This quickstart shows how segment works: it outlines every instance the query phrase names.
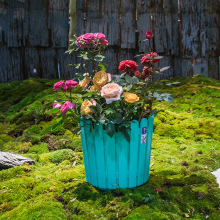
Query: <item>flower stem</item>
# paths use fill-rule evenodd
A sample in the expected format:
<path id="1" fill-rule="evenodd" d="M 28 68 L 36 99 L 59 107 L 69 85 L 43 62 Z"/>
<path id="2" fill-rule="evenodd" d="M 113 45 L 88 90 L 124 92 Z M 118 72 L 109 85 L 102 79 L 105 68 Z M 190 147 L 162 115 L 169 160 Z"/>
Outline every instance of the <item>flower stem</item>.
<path id="1" fill-rule="evenodd" d="M 140 124 L 141 119 L 144 109 L 146 102 L 147 88 L 150 77 L 151 76 L 149 76 L 146 81 L 144 93 L 144 100 L 141 113 L 138 121 Z"/>

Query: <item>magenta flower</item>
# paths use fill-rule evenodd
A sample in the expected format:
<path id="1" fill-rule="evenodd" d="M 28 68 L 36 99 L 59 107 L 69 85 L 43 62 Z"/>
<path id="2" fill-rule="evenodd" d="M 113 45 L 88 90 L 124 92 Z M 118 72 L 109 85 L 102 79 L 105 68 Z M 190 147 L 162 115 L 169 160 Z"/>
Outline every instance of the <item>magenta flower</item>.
<path id="1" fill-rule="evenodd" d="M 73 103 L 69 105 L 69 108 L 74 109 L 76 108 L 76 103 Z"/>
<path id="2" fill-rule="evenodd" d="M 56 83 L 55 83 L 53 87 L 53 90 L 56 92 L 59 88 L 63 88 L 65 84 L 64 81 L 60 81 Z"/>
<path id="3" fill-rule="evenodd" d="M 65 85 L 69 88 L 75 88 L 76 87 L 78 83 L 75 81 L 71 80 L 67 80 L 65 83 Z"/>
<path id="4" fill-rule="evenodd" d="M 53 108 L 60 108 L 61 107 L 61 103 L 54 103 Z"/>
<path id="5" fill-rule="evenodd" d="M 97 39 L 105 39 L 105 35 L 101 33 L 94 33 L 94 38 Z"/>
<path id="6" fill-rule="evenodd" d="M 76 103 L 71 103 L 70 101 L 66 101 L 61 108 L 61 110 L 62 114 L 66 114 L 66 112 L 67 112 L 69 108 L 74 109 L 76 107 Z"/>
<path id="7" fill-rule="evenodd" d="M 100 43 L 104 45 L 108 44 L 108 41 L 105 39 L 101 39 L 101 42 Z"/>
<path id="8" fill-rule="evenodd" d="M 64 84 L 63 88 L 64 92 L 66 92 L 68 88 L 66 84 Z"/>
<path id="9" fill-rule="evenodd" d="M 94 38 L 94 34 L 92 33 L 87 33 L 82 36 L 83 40 L 88 41 L 92 41 Z"/>
<path id="10" fill-rule="evenodd" d="M 152 33 L 149 29 L 146 33 L 146 37 L 147 39 L 151 39 L 153 34 Z"/>

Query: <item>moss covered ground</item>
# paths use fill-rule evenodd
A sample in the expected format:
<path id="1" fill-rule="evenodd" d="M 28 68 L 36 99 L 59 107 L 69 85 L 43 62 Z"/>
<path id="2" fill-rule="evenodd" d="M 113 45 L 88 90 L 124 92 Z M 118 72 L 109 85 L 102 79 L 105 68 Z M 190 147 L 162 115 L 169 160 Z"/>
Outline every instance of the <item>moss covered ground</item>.
<path id="1" fill-rule="evenodd" d="M 71 136 L 75 126 L 66 122 L 65 127 L 52 132 L 51 128 L 55 122 L 55 116 L 49 113 L 53 103 L 57 96 L 52 90 L 53 80 L 39 79 L 32 79 L 10 83 L 0 84 L 0 151 L 13 152 L 32 158 L 36 161 L 36 165 L 29 166 L 25 165 L 0 171 L 0 220 L 10 219 L 14 220 L 45 219 L 49 220 L 64 219 L 150 219 L 154 220 L 167 219 L 220 219 L 220 190 L 211 171 L 220 167 L 220 146 L 219 142 L 220 136 L 220 82 L 200 75 L 190 78 L 175 78 L 168 81 L 181 83 L 176 85 L 165 86 L 166 81 L 155 86 L 173 95 L 175 101 L 171 103 L 163 102 L 156 102 L 155 107 L 166 110 L 158 114 L 155 120 L 150 173 L 149 182 L 135 189 L 120 189 L 108 192 L 99 190 L 86 182 L 80 138 L 79 136 Z M 155 188 L 161 188 L 163 192 L 156 192 Z M 59 92 L 58 97 L 64 96 Z"/>

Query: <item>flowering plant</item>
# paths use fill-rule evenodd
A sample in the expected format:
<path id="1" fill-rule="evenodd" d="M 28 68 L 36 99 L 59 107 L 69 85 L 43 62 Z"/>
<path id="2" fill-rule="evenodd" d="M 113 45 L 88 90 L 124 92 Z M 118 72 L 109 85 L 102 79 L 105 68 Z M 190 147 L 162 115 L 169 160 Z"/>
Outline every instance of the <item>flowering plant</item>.
<path id="1" fill-rule="evenodd" d="M 154 74 L 157 74 L 169 68 L 167 67 L 161 69 L 155 68 L 155 63 L 159 63 L 162 57 L 155 52 L 151 52 L 151 48 L 149 45 L 149 52 L 142 55 L 141 62 L 143 67 L 141 72 L 137 71 L 138 67 L 137 62 L 130 60 L 121 61 L 118 68 L 122 73 L 118 80 L 113 80 L 111 74 L 106 72 L 105 64 L 101 62 L 106 58 L 102 55 L 102 51 L 108 46 L 108 42 L 105 38 L 105 35 L 101 33 L 88 33 L 77 37 L 75 36 L 71 44 L 71 49 L 67 52 L 78 52 L 80 57 L 84 61 L 82 66 L 83 72 L 77 74 L 77 81 L 72 80 L 60 81 L 54 84 L 54 91 L 62 90 L 65 95 L 66 99 L 62 100 L 57 100 L 53 107 L 52 111 L 57 113 L 57 126 L 62 126 L 65 117 L 74 122 L 79 124 L 80 120 L 91 120 L 90 129 L 92 131 L 95 124 L 101 123 L 109 136 L 112 137 L 115 132 L 124 132 L 126 139 L 130 141 L 129 133 L 130 125 L 133 120 L 141 121 L 142 118 L 147 118 L 152 114 L 156 115 L 159 111 L 152 106 L 155 99 L 169 101 L 173 100 L 170 94 L 161 94 L 155 91 L 148 90 L 148 84 Z M 146 34 L 146 40 L 151 40 L 153 36 L 152 32 L 148 30 Z M 78 70 L 81 64 L 74 64 Z M 89 72 L 89 63 L 92 70 Z"/>

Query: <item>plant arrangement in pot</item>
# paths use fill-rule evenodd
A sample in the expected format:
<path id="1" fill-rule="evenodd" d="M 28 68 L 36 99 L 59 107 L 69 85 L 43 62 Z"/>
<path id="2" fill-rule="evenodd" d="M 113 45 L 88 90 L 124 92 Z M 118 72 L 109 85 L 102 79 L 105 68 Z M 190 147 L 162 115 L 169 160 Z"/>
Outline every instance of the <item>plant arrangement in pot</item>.
<path id="1" fill-rule="evenodd" d="M 69 53 L 75 52 L 79 52 L 79 57 L 83 60 L 82 64 L 74 64 L 77 69 L 81 68 L 85 72 L 76 74 L 77 81 L 72 80 L 60 81 L 54 84 L 54 91 L 61 89 L 65 95 L 66 100 L 56 100 L 52 112 L 57 114 L 57 123 L 54 128 L 57 126 L 62 126 L 64 122 L 64 117 L 80 125 L 77 132 L 81 132 L 86 178 L 89 183 L 101 189 L 108 190 L 119 188 L 132 188 L 141 185 L 147 181 L 149 177 L 149 170 L 154 117 L 160 111 L 153 108 L 153 101 L 156 99 L 168 101 L 172 101 L 171 94 L 161 94 L 158 92 L 149 90 L 148 85 L 154 74 L 158 74 L 163 71 L 169 68 L 167 67 L 160 69 L 155 67 L 155 64 L 160 62 L 161 57 L 156 52 L 152 52 L 149 44 L 149 53 L 143 54 L 141 60 L 143 66 L 142 71 L 138 71 L 138 66 L 136 62 L 132 60 L 127 60 L 120 62 L 118 69 L 123 72 L 118 79 L 114 81 L 111 74 L 106 72 L 105 64 L 103 63 L 104 57 L 102 53 L 105 48 L 109 45 L 103 33 L 88 33 L 78 37 L 74 36 Z M 146 40 L 151 40 L 153 36 L 151 31 L 148 30 L 146 34 Z"/>

